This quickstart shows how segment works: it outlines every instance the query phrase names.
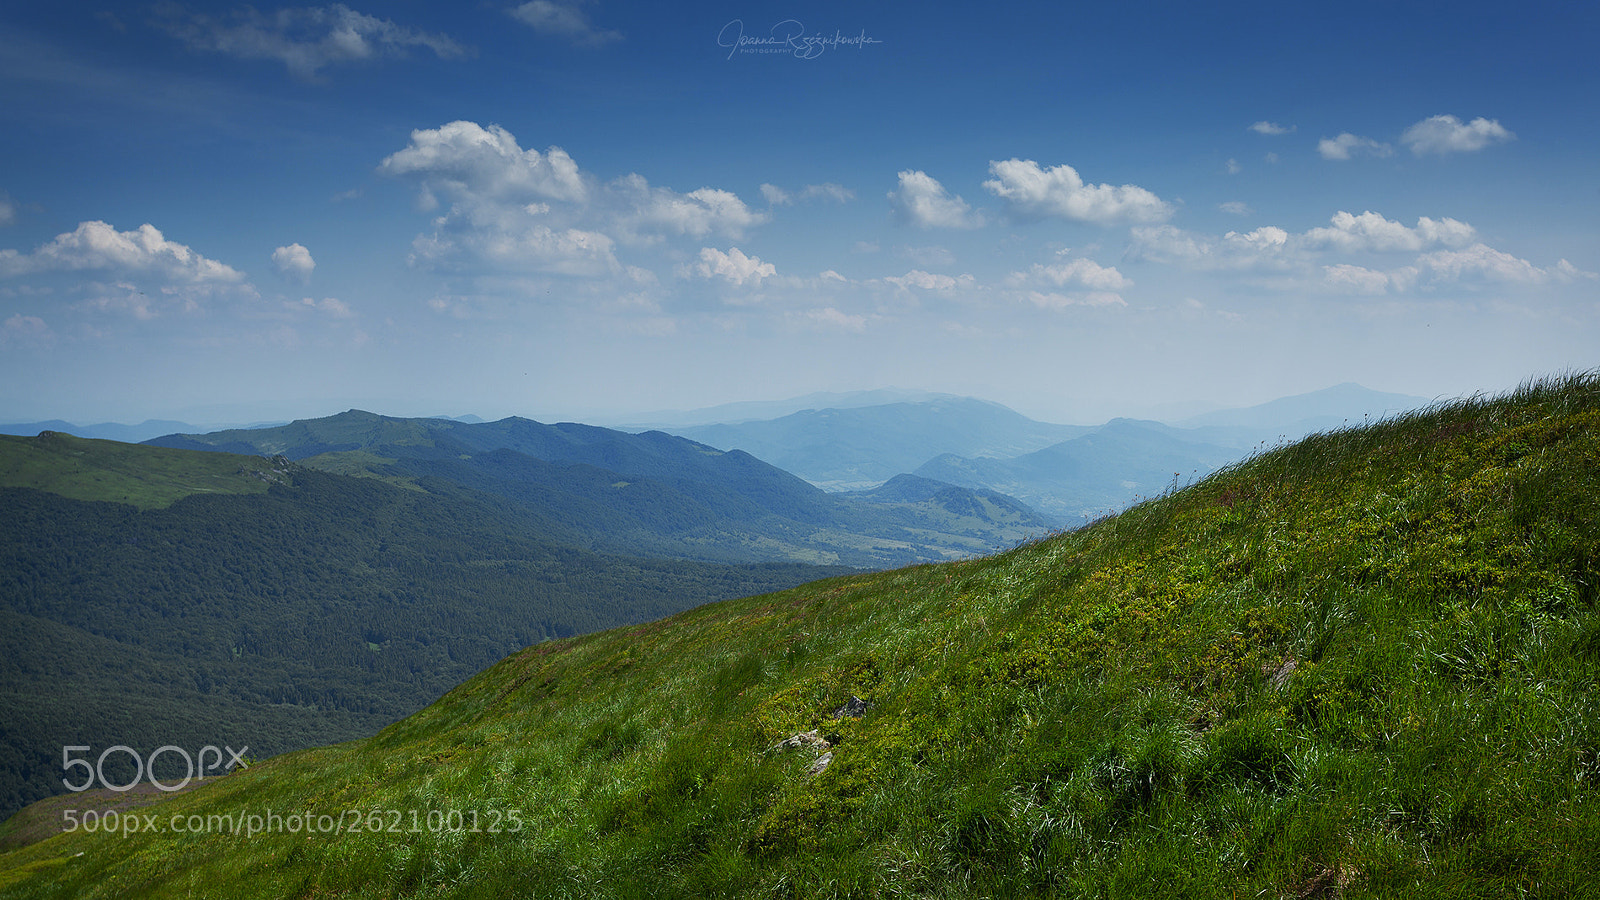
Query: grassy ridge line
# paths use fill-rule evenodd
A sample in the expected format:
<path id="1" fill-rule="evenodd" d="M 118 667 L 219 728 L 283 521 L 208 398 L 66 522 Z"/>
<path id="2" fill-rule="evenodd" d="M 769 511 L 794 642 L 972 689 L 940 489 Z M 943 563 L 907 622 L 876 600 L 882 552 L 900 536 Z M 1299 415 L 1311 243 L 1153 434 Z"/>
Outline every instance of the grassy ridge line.
<path id="1" fill-rule="evenodd" d="M 275 811 L 412 816 L 519 811 L 521 829 L 317 834 L 67 835 L 0 857 L 5 897 L 276 896 L 1005 896 L 1588 897 L 1600 889 L 1600 601 L 1600 384 L 1592 374 L 1527 387 L 1508 399 L 1463 401 L 1363 429 L 1313 436 L 1090 527 L 985 559 L 820 582 L 783 593 L 704 606 L 660 622 L 539 645 L 501 661 L 425 710 L 368 740 L 284 757 L 153 807 L 161 816 Z M 771 753 L 776 740 L 816 726 L 834 741 L 832 764 L 810 777 L 812 752 Z M 829 715 L 853 694 L 874 703 L 860 720 Z"/>
<path id="2" fill-rule="evenodd" d="M 142 446 L 106 440 L 81 438 L 58 432 L 45 432 L 32 438 L 0 435 L 0 486 L 34 488 L 78 500 L 128 503 L 143 509 L 164 508 L 184 497 L 199 493 L 264 493 L 272 483 L 290 483 L 288 465 L 266 458 Z"/>

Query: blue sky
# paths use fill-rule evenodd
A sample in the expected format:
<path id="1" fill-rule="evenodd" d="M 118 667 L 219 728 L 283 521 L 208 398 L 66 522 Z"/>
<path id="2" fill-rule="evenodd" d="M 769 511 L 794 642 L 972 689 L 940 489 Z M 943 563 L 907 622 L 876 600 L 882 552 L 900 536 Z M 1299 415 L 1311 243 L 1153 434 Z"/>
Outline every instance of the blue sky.
<path id="1" fill-rule="evenodd" d="M 1426 397 L 1506 389 L 1535 374 L 1600 365 L 1600 68 L 1593 65 L 1600 9 L 1575 3 L 1167 3 L 973 5 L 718 2 L 691 5 L 543 0 L 449 4 L 355 0 L 327 6 L 63 3 L 0 14 L 0 419 L 245 421 L 323 415 L 354 406 L 397 415 L 466 414 L 578 419 L 842 390 L 895 387 L 980 395 L 1045 420 L 1072 422 L 1258 402 L 1347 381 Z"/>

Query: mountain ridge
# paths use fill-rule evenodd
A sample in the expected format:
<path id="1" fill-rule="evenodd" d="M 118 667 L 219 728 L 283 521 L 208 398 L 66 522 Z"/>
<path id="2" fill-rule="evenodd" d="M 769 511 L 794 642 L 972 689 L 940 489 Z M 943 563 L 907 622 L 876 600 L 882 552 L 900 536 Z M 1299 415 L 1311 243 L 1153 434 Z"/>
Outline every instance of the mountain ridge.
<path id="1" fill-rule="evenodd" d="M 380 478 L 417 488 L 424 478 L 443 479 L 518 502 L 567 540 L 592 549 L 732 562 L 784 560 L 872 568 L 981 553 L 1048 530 L 1051 522 L 1032 512 L 1020 517 L 991 504 L 975 503 L 969 508 L 1002 514 L 999 519 L 950 520 L 944 507 L 927 511 L 953 530 L 914 520 L 903 503 L 888 509 L 871 497 L 831 495 L 786 471 L 739 449 L 724 450 L 658 430 L 634 434 L 580 423 L 545 424 L 516 416 L 477 425 L 452 420 L 388 417 L 359 409 L 267 429 L 226 431 L 203 435 L 170 435 L 146 441 L 148 445 L 287 456 L 315 468 Z"/>
<path id="2" fill-rule="evenodd" d="M 666 620 L 533 646 L 499 661 L 425 710 L 364 741 L 281 757 L 141 810 L 155 821 L 241 822 L 270 809 L 298 813 L 301 832 L 261 827 L 247 842 L 225 829 L 64 834 L 0 856 L 0 892 L 37 898 L 221 892 L 233 897 L 326 896 L 460 897 L 539 893 L 613 897 L 792 896 L 1148 896 L 1153 887 L 1183 897 L 1592 896 L 1600 883 L 1591 861 L 1600 851 L 1600 528 L 1600 375 L 1588 373 L 1281 445 L 1086 527 L 988 557 L 835 579 L 689 610 Z M 363 829 L 331 836 L 334 821 L 354 810 Z M 306 816 L 331 823 L 311 838 Z"/>

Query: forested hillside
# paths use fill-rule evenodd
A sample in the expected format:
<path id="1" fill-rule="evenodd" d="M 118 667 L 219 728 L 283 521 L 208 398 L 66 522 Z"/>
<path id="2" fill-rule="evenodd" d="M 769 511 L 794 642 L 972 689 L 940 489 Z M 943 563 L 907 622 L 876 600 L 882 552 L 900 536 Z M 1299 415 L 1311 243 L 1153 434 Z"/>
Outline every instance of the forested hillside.
<path id="1" fill-rule="evenodd" d="M 62 788 L 62 746 L 135 747 L 230 745 L 258 757 L 365 735 L 414 711 L 512 650 L 542 641 L 652 619 L 710 600 L 771 590 L 841 571 L 791 564 L 729 566 L 600 554 L 553 542 L 511 502 L 454 486 L 438 494 L 309 469 L 280 459 L 166 450 L 51 435 L 0 442 L 0 472 L 55 485 L 46 472 L 69 466 L 78 494 L 97 487 L 109 496 L 143 498 L 150 506 L 73 498 L 37 488 L 0 488 L 0 815 Z M 118 777 L 127 758 L 112 758 L 107 773 Z"/>

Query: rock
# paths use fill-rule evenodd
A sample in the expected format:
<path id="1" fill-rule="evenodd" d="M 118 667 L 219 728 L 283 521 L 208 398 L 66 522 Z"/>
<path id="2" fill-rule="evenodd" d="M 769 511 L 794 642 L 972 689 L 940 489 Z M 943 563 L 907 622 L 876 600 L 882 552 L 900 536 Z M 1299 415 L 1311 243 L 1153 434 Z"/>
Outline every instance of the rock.
<path id="1" fill-rule="evenodd" d="M 833 718 L 838 719 L 847 717 L 852 718 L 860 718 L 870 709 L 871 703 L 856 696 L 852 695 L 848 702 L 832 713 Z"/>
<path id="2" fill-rule="evenodd" d="M 807 776 L 814 776 L 824 771 L 831 762 L 834 755 L 832 751 L 829 751 L 820 756 L 807 771 Z"/>
<path id="3" fill-rule="evenodd" d="M 795 749 L 808 746 L 825 751 L 831 749 L 831 743 L 821 735 L 819 730 L 813 730 L 808 732 L 798 733 L 769 748 L 769 752 Z"/>
<path id="4" fill-rule="evenodd" d="M 1298 666 L 1297 661 L 1291 656 L 1283 662 L 1276 670 L 1270 674 L 1270 680 L 1274 689 L 1281 691 Z"/>

